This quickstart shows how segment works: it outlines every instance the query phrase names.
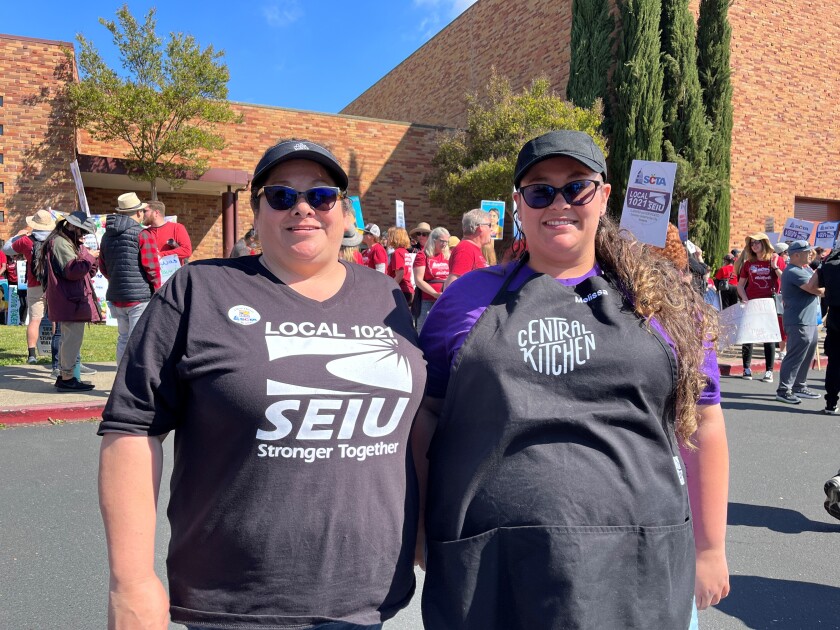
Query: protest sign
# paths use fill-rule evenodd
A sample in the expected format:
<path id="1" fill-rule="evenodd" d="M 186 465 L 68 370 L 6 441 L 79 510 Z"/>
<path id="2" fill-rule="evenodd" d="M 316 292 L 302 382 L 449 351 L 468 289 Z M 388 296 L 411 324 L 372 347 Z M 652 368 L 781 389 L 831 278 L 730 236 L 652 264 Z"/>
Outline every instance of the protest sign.
<path id="1" fill-rule="evenodd" d="M 780 239 L 783 243 L 796 240 L 804 240 L 809 241 L 814 227 L 814 222 L 792 218 L 788 218 L 783 229 Z"/>
<path id="2" fill-rule="evenodd" d="M 678 210 L 678 222 L 677 226 L 679 232 L 680 240 L 685 243 L 688 239 L 688 200 L 685 199 L 680 202 Z"/>
<path id="3" fill-rule="evenodd" d="M 767 232 L 766 234 L 769 240 L 772 245 L 776 245 L 779 241 L 780 234 L 775 232 Z"/>
<path id="4" fill-rule="evenodd" d="M 53 334 L 52 327 L 53 327 L 52 323 L 47 316 L 44 316 L 41 321 L 38 332 L 38 338 L 36 348 L 39 355 L 44 356 L 51 356 L 52 351 L 52 347 L 51 347 Z"/>
<path id="5" fill-rule="evenodd" d="M 396 218 L 396 227 L 406 228 L 404 205 L 404 202 L 400 200 L 395 200 Z"/>
<path id="6" fill-rule="evenodd" d="M 110 311 L 106 298 L 109 282 L 99 270 L 92 278 L 94 292 L 106 325 L 113 326 L 117 326 L 117 321 L 114 316 Z"/>
<path id="7" fill-rule="evenodd" d="M 25 260 L 18 260 L 16 263 L 17 278 L 18 278 L 17 286 L 19 291 L 27 290 L 28 287 L 27 282 L 27 264 Z"/>
<path id="8" fill-rule="evenodd" d="M 505 211 L 505 201 L 482 200 L 480 205 L 480 209 L 490 214 L 492 238 L 493 240 L 501 239 L 503 234 Z"/>
<path id="9" fill-rule="evenodd" d="M 675 174 L 677 167 L 676 163 L 633 160 L 620 223 L 620 227 L 629 231 L 641 242 L 661 247 L 665 246 L 668 225 L 670 218 L 671 201 Z"/>
<path id="10" fill-rule="evenodd" d="M 512 204 L 512 218 L 513 236 L 514 240 L 520 240 L 522 236 L 520 232 L 519 225 L 515 218 L 517 214 L 517 204 L 514 197 Z M 512 192 L 516 192 L 515 187 Z"/>
<path id="11" fill-rule="evenodd" d="M 766 233 L 775 232 L 775 224 L 774 217 L 769 216 L 765 218 L 764 232 Z"/>
<path id="12" fill-rule="evenodd" d="M 360 198 L 359 196 L 350 196 L 349 198 L 352 204 L 354 210 L 355 216 L 355 222 L 358 229 L 363 229 L 365 225 Z"/>
<path id="13" fill-rule="evenodd" d="M 163 284 L 181 267 L 177 254 L 172 254 L 170 255 L 161 257 L 160 262 L 161 284 Z"/>
<path id="14" fill-rule="evenodd" d="M 770 298 L 750 299 L 746 304 L 738 303 L 723 310 L 720 314 L 720 334 L 718 342 L 718 348 L 723 349 L 731 345 L 740 345 L 750 343 L 758 343 L 777 342 L 781 340 L 777 313 L 774 299 Z"/>
<path id="15" fill-rule="evenodd" d="M 825 249 L 833 249 L 840 221 L 827 221 L 817 224 L 816 233 L 814 244 L 815 247 L 821 247 Z"/>
<path id="16" fill-rule="evenodd" d="M 7 311 L 6 324 L 12 326 L 21 324 L 20 317 L 20 299 L 17 293 L 18 289 L 17 285 L 9 285 L 8 288 Z"/>
<path id="17" fill-rule="evenodd" d="M 416 289 L 416 282 L 414 277 L 413 268 L 414 262 L 416 258 L 416 253 L 407 252 L 405 255 L 405 272 L 409 277 L 410 282 L 412 287 Z"/>
<path id="18" fill-rule="evenodd" d="M 80 171 L 77 160 L 74 160 L 70 165 L 71 174 L 75 185 L 80 207 L 88 216 L 90 216 L 90 212 L 83 183 L 81 177 Z"/>

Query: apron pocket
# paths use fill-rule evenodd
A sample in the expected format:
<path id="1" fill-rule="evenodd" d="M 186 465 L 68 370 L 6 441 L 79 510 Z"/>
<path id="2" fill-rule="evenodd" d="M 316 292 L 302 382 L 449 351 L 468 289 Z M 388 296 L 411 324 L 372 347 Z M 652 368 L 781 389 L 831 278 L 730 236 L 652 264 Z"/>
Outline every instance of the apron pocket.
<path id="1" fill-rule="evenodd" d="M 691 521 L 677 525 L 650 527 L 629 526 L 601 527 L 532 526 L 496 529 L 458 542 L 429 542 L 426 580 L 423 595 L 424 622 L 429 629 L 513 630 L 517 629 L 598 630 L 612 629 L 677 630 L 689 627 L 694 588 L 694 548 Z"/>

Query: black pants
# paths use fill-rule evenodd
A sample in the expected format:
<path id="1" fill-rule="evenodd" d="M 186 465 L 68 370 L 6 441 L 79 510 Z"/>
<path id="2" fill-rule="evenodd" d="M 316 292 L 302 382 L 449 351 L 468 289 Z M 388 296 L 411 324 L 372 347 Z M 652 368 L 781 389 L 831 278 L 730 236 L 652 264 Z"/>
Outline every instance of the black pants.
<path id="1" fill-rule="evenodd" d="M 19 316 L 20 324 L 23 325 L 26 319 L 27 307 L 27 301 L 28 289 L 18 290 L 19 304 Z"/>
<path id="2" fill-rule="evenodd" d="M 738 299 L 737 291 L 735 290 L 733 285 L 727 285 L 733 289 L 726 289 L 719 291 L 720 298 L 721 302 L 721 310 L 725 309 L 737 303 Z"/>
<path id="3" fill-rule="evenodd" d="M 764 347 L 765 362 L 766 366 L 765 371 L 771 371 L 774 369 L 775 357 L 775 344 L 772 342 L 763 343 Z M 744 344 L 742 347 L 742 359 L 744 368 L 750 368 L 754 344 Z"/>
<path id="4" fill-rule="evenodd" d="M 825 377 L 825 391 L 826 407 L 836 407 L 840 390 L 840 307 L 831 307 L 828 312 L 826 324 L 827 331 L 824 346 L 824 352 L 828 359 Z"/>

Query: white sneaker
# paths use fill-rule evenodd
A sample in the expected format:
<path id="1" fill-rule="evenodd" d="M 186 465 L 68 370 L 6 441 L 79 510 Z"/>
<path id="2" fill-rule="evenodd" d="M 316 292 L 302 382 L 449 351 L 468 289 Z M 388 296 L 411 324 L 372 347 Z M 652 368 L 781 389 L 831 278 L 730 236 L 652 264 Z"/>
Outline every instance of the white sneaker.
<path id="1" fill-rule="evenodd" d="M 763 378 L 761 380 L 764 382 L 768 383 L 772 383 L 773 381 L 773 372 L 771 371 L 766 371 Z"/>

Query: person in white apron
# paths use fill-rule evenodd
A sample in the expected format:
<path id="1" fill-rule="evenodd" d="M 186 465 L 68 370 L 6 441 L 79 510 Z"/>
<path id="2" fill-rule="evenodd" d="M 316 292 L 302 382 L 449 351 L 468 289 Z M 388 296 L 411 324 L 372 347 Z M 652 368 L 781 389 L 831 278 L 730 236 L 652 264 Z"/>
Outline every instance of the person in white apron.
<path id="1" fill-rule="evenodd" d="M 420 334 L 428 367 L 427 396 L 415 422 L 413 444 L 424 503 L 425 538 L 417 546 L 427 571 L 422 602 L 424 625 L 430 629 L 518 629 L 689 628 L 695 596 L 701 609 L 729 592 L 724 550 L 727 463 L 715 368 L 703 362 L 706 332 L 705 307 L 672 266 L 620 237 L 605 213 L 609 193 L 604 156 L 589 136 L 580 132 L 558 131 L 531 140 L 520 152 L 514 182 L 517 217 L 527 241 L 527 252 L 514 263 L 472 273 L 442 295 Z M 684 468 L 679 448 L 697 428 L 698 414 L 704 422 L 699 451 L 690 451 Z M 665 278 L 669 303 L 643 286 L 642 279 Z M 700 519 L 692 523 L 689 487 Z"/>

